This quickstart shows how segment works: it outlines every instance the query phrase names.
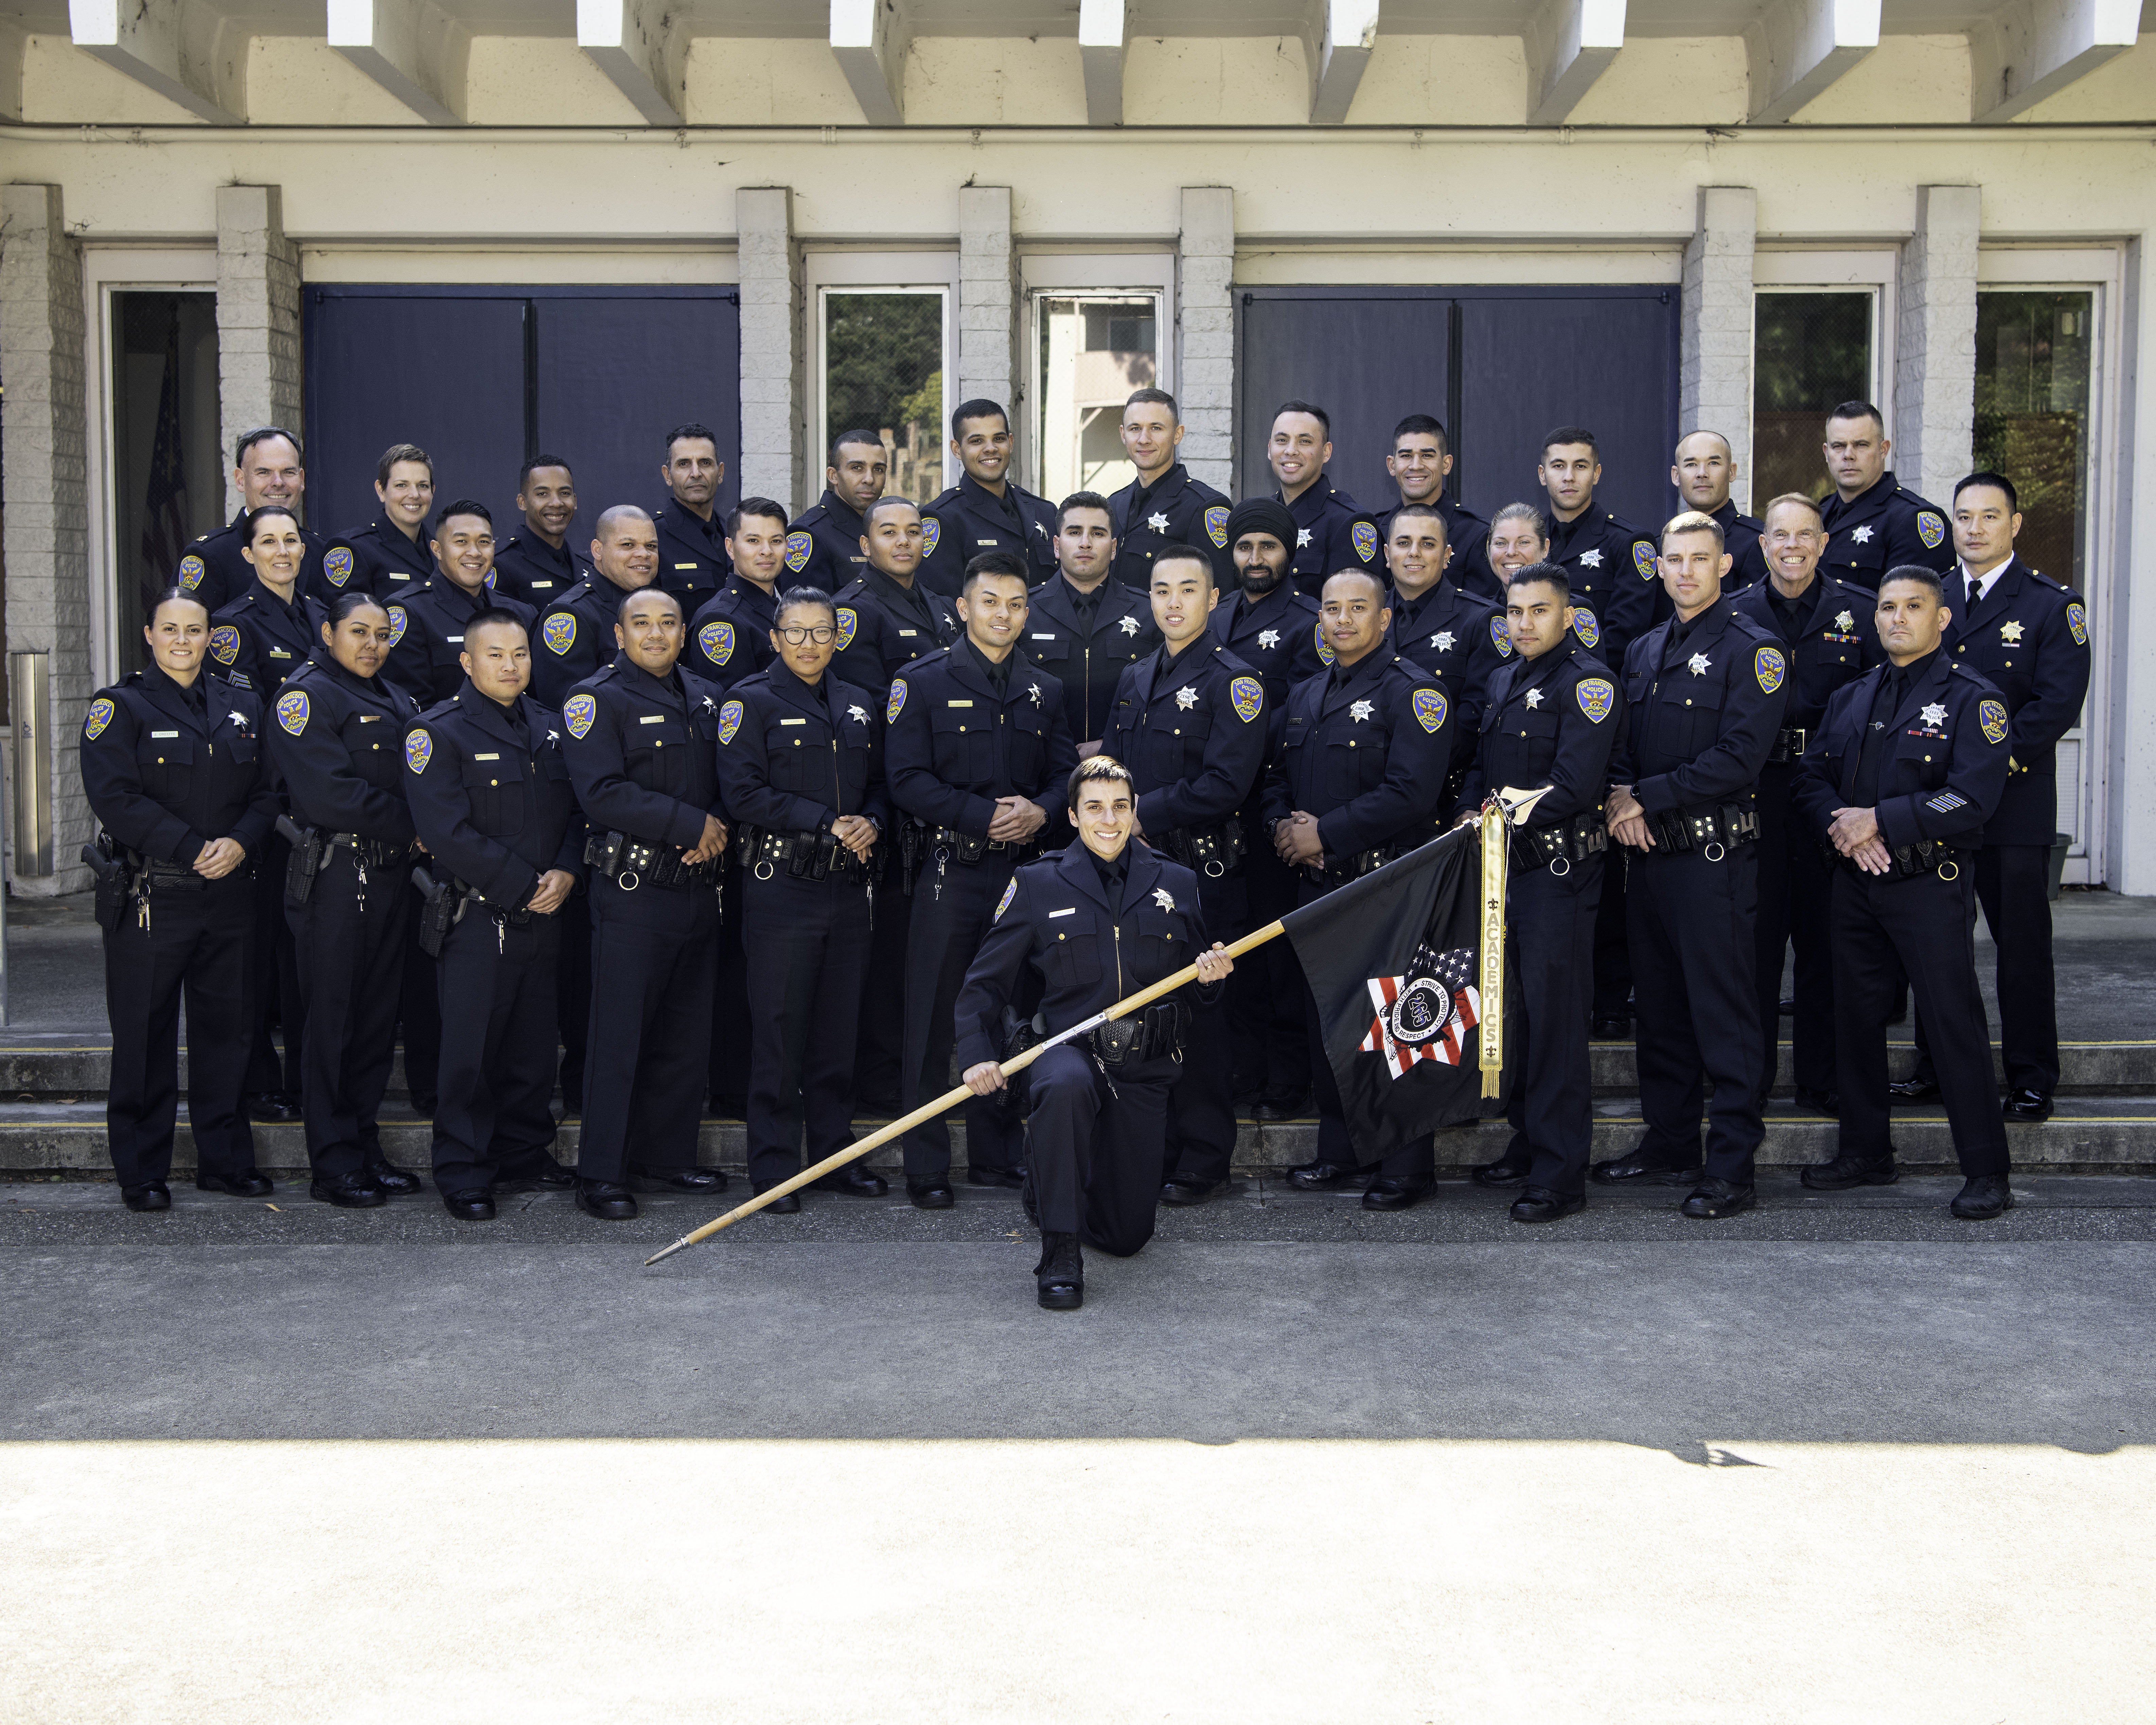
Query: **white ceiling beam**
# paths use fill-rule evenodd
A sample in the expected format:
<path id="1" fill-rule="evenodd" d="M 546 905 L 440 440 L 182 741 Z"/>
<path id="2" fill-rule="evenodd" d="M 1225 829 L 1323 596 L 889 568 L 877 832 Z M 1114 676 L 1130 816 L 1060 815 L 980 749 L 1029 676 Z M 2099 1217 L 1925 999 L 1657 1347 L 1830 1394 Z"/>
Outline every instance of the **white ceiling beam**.
<path id="1" fill-rule="evenodd" d="M 1122 122 L 1122 85 L 1125 46 L 1125 0 L 1080 0 L 1079 38 L 1089 126 L 1116 126 Z"/>
<path id="2" fill-rule="evenodd" d="M 907 16 L 896 0 L 829 0 L 829 44 L 834 56 L 860 106 L 865 121 L 872 126 L 896 126 L 904 125 L 904 70 L 910 33 Z"/>
<path id="3" fill-rule="evenodd" d="M 664 0 L 577 0 L 578 44 L 653 126 L 677 126 L 683 123 L 683 56 L 674 49 L 670 18 Z"/>
<path id="4" fill-rule="evenodd" d="M 1532 99 L 1527 124 L 1557 125 L 1565 122 L 1622 49 L 1625 26 L 1625 0 L 1545 0 L 1526 32 Z"/>
<path id="5" fill-rule="evenodd" d="M 1316 61 L 1315 82 L 1310 118 L 1312 124 L 1342 125 L 1373 53 L 1378 29 L 1380 0 L 1325 0 L 1323 30 Z"/>
<path id="6" fill-rule="evenodd" d="M 241 125 L 243 117 L 217 98 L 213 54 L 199 54 L 183 0 L 69 0 L 73 45 L 212 124 Z"/>
<path id="7" fill-rule="evenodd" d="M 327 0 L 328 45 L 429 124 L 449 126 L 464 123 L 464 71 L 468 46 L 461 28 L 425 0 Z"/>
<path id="8" fill-rule="evenodd" d="M 1876 49 L 1880 36 L 1881 0 L 1775 0 L 1747 32 L 1752 125 L 1784 123 Z"/>
<path id="9" fill-rule="evenodd" d="M 1972 118 L 1980 123 L 1999 123 L 2013 119 L 2136 44 L 2143 0 L 2010 0 L 1970 32 Z"/>

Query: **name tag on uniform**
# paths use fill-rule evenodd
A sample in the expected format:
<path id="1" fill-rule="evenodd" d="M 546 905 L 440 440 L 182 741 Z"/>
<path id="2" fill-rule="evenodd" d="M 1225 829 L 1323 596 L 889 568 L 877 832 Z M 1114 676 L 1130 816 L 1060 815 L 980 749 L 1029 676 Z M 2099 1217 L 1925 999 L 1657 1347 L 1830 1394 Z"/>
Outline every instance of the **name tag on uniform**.
<path id="1" fill-rule="evenodd" d="M 1053 911 L 1049 913 L 1050 919 L 1074 915 L 1075 906 Z"/>
<path id="2" fill-rule="evenodd" d="M 529 583 L 530 587 L 534 590 L 550 590 L 556 583 L 551 581 L 535 581 Z"/>
<path id="3" fill-rule="evenodd" d="M 962 707 L 969 708 L 975 703 L 970 699 L 961 700 L 952 699 L 947 703 L 951 707 Z"/>
<path id="4" fill-rule="evenodd" d="M 293 655 L 286 650 L 272 647 L 269 650 L 269 655 L 273 658 L 280 659 L 289 659 Z"/>
<path id="5" fill-rule="evenodd" d="M 358 716 L 360 723 L 381 721 L 382 716 L 374 714 L 362 714 Z"/>
<path id="6" fill-rule="evenodd" d="M 391 572 L 387 578 L 396 581 L 408 582 L 413 578 L 408 573 Z"/>
<path id="7" fill-rule="evenodd" d="M 476 753 L 471 757 L 475 761 L 497 761 L 501 757 L 498 752 L 493 752 Z"/>
<path id="8" fill-rule="evenodd" d="M 896 632 L 900 637 L 907 638 L 916 636 L 918 633 L 916 629 L 901 629 Z"/>
<path id="9" fill-rule="evenodd" d="M 643 724 L 661 723 L 665 721 L 665 716 L 644 716 L 639 717 L 638 722 Z"/>
<path id="10" fill-rule="evenodd" d="M 977 546 L 992 547 L 995 547 L 998 543 L 998 540 L 993 537 L 977 539 Z"/>
<path id="11" fill-rule="evenodd" d="M 1036 640 L 1055 640 L 1056 637 L 1054 632 L 1035 632 L 1031 634 L 1030 638 Z"/>
<path id="12" fill-rule="evenodd" d="M 152 731 L 150 734 L 151 739 L 177 738 L 181 733 L 177 730 L 163 730 L 162 731 Z"/>
<path id="13" fill-rule="evenodd" d="M 699 567 L 696 562 L 676 562 L 673 567 L 677 570 L 693 570 Z"/>
<path id="14" fill-rule="evenodd" d="M 804 725 L 808 722 L 804 718 L 798 717 L 782 718 L 780 721 L 782 726 L 800 726 Z"/>
<path id="15" fill-rule="evenodd" d="M 461 643 L 465 638 L 462 634 L 453 634 L 444 636 L 445 641 L 451 643 Z"/>

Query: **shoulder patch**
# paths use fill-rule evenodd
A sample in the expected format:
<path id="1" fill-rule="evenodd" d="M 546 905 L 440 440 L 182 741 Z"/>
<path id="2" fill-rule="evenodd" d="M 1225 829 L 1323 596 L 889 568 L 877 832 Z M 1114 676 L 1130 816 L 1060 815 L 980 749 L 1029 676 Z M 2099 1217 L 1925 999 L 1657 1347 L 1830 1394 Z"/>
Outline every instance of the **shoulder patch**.
<path id="1" fill-rule="evenodd" d="M 393 603 L 386 608 L 390 623 L 390 635 L 388 645 L 393 649 L 403 636 L 408 626 L 408 617 L 403 606 Z"/>
<path id="2" fill-rule="evenodd" d="M 721 745 L 729 745 L 739 731 L 744 718 L 745 710 L 743 703 L 738 700 L 729 700 L 721 708 L 717 735 Z"/>
<path id="3" fill-rule="evenodd" d="M 723 666 L 729 662 L 736 644 L 735 632 L 732 624 L 721 620 L 715 620 L 706 624 L 698 633 L 699 646 L 708 660 L 716 665 Z"/>
<path id="4" fill-rule="evenodd" d="M 905 680 L 901 677 L 893 679 L 888 694 L 886 716 L 886 725 L 895 723 L 904 708 L 908 691 Z"/>
<path id="5" fill-rule="evenodd" d="M 335 587 L 341 588 L 350 578 L 353 568 L 353 554 L 348 547 L 338 547 L 324 552 L 322 567 L 325 577 Z"/>
<path id="6" fill-rule="evenodd" d="M 1426 688 L 1415 690 L 1412 698 L 1412 707 L 1415 717 L 1427 732 L 1434 734 L 1442 726 L 1447 716 L 1448 704 L 1441 691 Z"/>
<path id="7" fill-rule="evenodd" d="M 992 921 L 999 921 L 1001 916 L 1014 901 L 1018 884 L 1014 875 L 1007 884 L 993 915 Z"/>
<path id="8" fill-rule="evenodd" d="M 1586 607 L 1576 607 L 1573 629 L 1576 637 L 1583 645 L 1591 649 L 1597 646 L 1601 637 L 1599 620 L 1592 608 Z"/>
<path id="9" fill-rule="evenodd" d="M 206 573 L 206 567 L 203 560 L 199 555 L 190 553 L 182 558 L 178 569 L 180 587 L 191 593 L 199 586 Z"/>
<path id="10" fill-rule="evenodd" d="M 304 690 L 288 690 L 276 702 L 275 709 L 275 716 L 283 728 L 295 737 L 301 735 L 305 729 L 311 713 L 309 697 Z"/>
<path id="11" fill-rule="evenodd" d="M 578 632 L 578 619 L 572 613 L 557 612 L 547 617 L 542 631 L 544 644 L 558 656 L 566 655 L 573 645 Z"/>
<path id="12" fill-rule="evenodd" d="M 2086 606 L 2079 602 L 2069 603 L 2066 610 L 2066 618 L 2070 633 L 2076 646 L 2086 645 L 2088 635 Z"/>
<path id="13" fill-rule="evenodd" d="M 1231 680 L 1229 690 L 1231 703 L 1239 718 L 1247 723 L 1256 718 L 1263 710 L 1264 691 L 1262 680 L 1255 676 L 1239 675 Z"/>
<path id="14" fill-rule="evenodd" d="M 1207 508 L 1204 516 L 1204 529 L 1217 547 L 1225 549 L 1227 543 L 1227 528 L 1230 511 L 1227 506 L 1214 506 Z"/>
<path id="15" fill-rule="evenodd" d="M 836 612 L 836 648 L 841 651 L 850 647 L 855 637 L 858 628 L 858 614 L 852 607 L 839 607 Z"/>
<path id="16" fill-rule="evenodd" d="M 1979 708 L 1979 726 L 1985 738 L 1995 747 L 2005 740 L 2009 728 L 2009 715 L 2003 702 L 1996 699 L 1986 698 L 1980 701 Z"/>
<path id="17" fill-rule="evenodd" d="M 922 555 L 924 558 L 933 554 L 940 541 L 941 529 L 939 521 L 932 515 L 922 517 Z"/>
<path id="18" fill-rule="evenodd" d="M 116 714 L 116 704 L 110 698 L 99 697 L 90 706 L 86 718 L 84 734 L 86 740 L 95 740 L 109 726 Z"/>
<path id="19" fill-rule="evenodd" d="M 790 571 L 798 573 L 803 568 L 813 553 L 814 542 L 812 534 L 805 531 L 795 531 L 788 533 L 785 542 L 785 565 Z"/>
<path id="20" fill-rule="evenodd" d="M 1580 708 L 1591 722 L 1599 724 L 1608 717 L 1614 706 L 1614 690 L 1611 682 L 1601 677 L 1584 678 L 1576 685 L 1575 694 Z"/>
<path id="21" fill-rule="evenodd" d="M 1322 664 L 1329 668 L 1334 662 L 1335 654 L 1324 639 L 1322 623 L 1314 623 L 1312 626 L 1312 637 L 1317 655 Z"/>
<path id="22" fill-rule="evenodd" d="M 1763 693 L 1772 694 L 1781 687 L 1786 673 L 1786 662 L 1783 653 L 1774 646 L 1762 645 L 1754 651 L 1754 675 Z"/>
<path id="23" fill-rule="evenodd" d="M 1492 644 L 1502 658 L 1510 658 L 1515 651 L 1505 617 L 1493 614 L 1490 622 L 1490 630 Z"/>
<path id="24" fill-rule="evenodd" d="M 219 663 L 228 666 L 237 660 L 240 644 L 239 633 L 236 627 L 228 624 L 218 626 L 211 631 L 208 640 L 210 653 Z"/>
<path id="25" fill-rule="evenodd" d="M 406 735 L 405 751 L 408 769 L 415 774 L 423 774 L 429 763 L 433 752 L 431 735 L 423 727 L 416 727 Z"/>
<path id="26" fill-rule="evenodd" d="M 578 694 L 570 697 L 563 707 L 563 717 L 572 737 L 582 741 L 592 729 L 596 719 L 596 698 L 588 694 Z"/>
<path id="27" fill-rule="evenodd" d="M 1644 580 L 1656 581 L 1659 575 L 1657 555 L 1654 547 L 1646 540 L 1634 541 L 1632 551 L 1633 560 L 1636 569 Z"/>
<path id="28" fill-rule="evenodd" d="M 1916 523 L 1918 536 L 1928 549 L 1936 549 L 1946 537 L 1947 531 L 1946 522 L 1940 514 L 1928 510 L 1917 512 Z"/>
<path id="29" fill-rule="evenodd" d="M 1378 534 L 1373 525 L 1367 521 L 1357 521 L 1351 526 L 1351 540 L 1358 555 L 1366 564 L 1374 560 L 1378 549 Z"/>

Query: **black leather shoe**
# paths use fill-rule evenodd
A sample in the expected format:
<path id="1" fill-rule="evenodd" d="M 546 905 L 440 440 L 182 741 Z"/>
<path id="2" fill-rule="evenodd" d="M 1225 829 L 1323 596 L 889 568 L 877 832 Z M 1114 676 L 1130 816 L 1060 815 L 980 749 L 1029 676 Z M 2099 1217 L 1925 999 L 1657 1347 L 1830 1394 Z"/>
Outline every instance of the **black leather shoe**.
<path id="1" fill-rule="evenodd" d="M 1260 1121 L 1286 1121 L 1308 1117 L 1312 1111 L 1310 1092 L 1269 1091 L 1260 1097 L 1255 1111 L 1255 1117 Z"/>
<path id="2" fill-rule="evenodd" d="M 1037 1295 L 1039 1306 L 1048 1310 L 1075 1310 L 1082 1305 L 1083 1273 L 1082 1255 L 1077 1236 L 1069 1233 L 1043 1235 L 1041 1258 L 1036 1266 Z"/>
<path id="3" fill-rule="evenodd" d="M 888 1183 L 881 1177 L 855 1163 L 826 1175 L 812 1183 L 814 1189 L 863 1197 L 879 1197 L 889 1192 Z"/>
<path id="4" fill-rule="evenodd" d="M 236 1174 L 198 1172 L 195 1181 L 196 1189 L 241 1197 L 262 1197 L 275 1190 L 275 1183 L 258 1169 L 249 1169 Z"/>
<path id="5" fill-rule="evenodd" d="M 388 1195 L 410 1195 L 424 1190 L 423 1183 L 418 1178 L 384 1161 L 369 1163 L 365 1169 L 366 1175 Z"/>
<path id="6" fill-rule="evenodd" d="M 1942 1093 L 1936 1081 L 1918 1077 L 1913 1077 L 1907 1080 L 1890 1083 L 1888 1086 L 1889 1096 L 1892 1101 L 1907 1103 L 1918 1102 L 1937 1099 Z"/>
<path id="7" fill-rule="evenodd" d="M 476 1221 L 495 1219 L 497 1209 L 492 1196 L 489 1192 L 475 1190 L 441 1194 L 444 1208 L 451 1217 L 460 1220 Z"/>
<path id="8" fill-rule="evenodd" d="M 1040 1226 L 1037 1196 L 1029 1169 L 1022 1177 L 1019 1189 L 1019 1194 L 1023 1209 L 1029 1224 L 1037 1229 Z"/>
<path id="9" fill-rule="evenodd" d="M 1527 1187 L 1509 1209 L 1512 1220 L 1524 1224 L 1551 1223 L 1584 1209 L 1584 1196 L 1563 1197 L 1543 1187 Z"/>
<path id="10" fill-rule="evenodd" d="M 244 1098 L 246 1114 L 250 1121 L 259 1122 L 290 1122 L 302 1118 L 300 1109 L 295 1101 L 278 1092 L 253 1092 Z"/>
<path id="11" fill-rule="evenodd" d="M 797 1214 L 803 1209 L 798 1190 L 787 1194 L 763 1207 L 767 1214 Z M 756 1188 L 757 1195 L 761 1195 L 782 1182 L 774 1181 Z"/>
<path id="12" fill-rule="evenodd" d="M 639 1214 L 639 1205 L 628 1186 L 613 1183 L 579 1178 L 575 1200 L 578 1209 L 598 1219 L 617 1220 L 634 1219 Z"/>
<path id="13" fill-rule="evenodd" d="M 573 1171 L 547 1157 L 542 1157 L 542 1160 L 516 1173 L 505 1174 L 497 1178 L 494 1189 L 498 1194 L 526 1192 L 536 1189 L 569 1190 L 574 1187 L 577 1178 Z"/>
<path id="14" fill-rule="evenodd" d="M 409 1092 L 408 1098 L 410 1106 L 415 1113 L 431 1117 L 439 1105 L 439 1096 L 435 1092 Z"/>
<path id="15" fill-rule="evenodd" d="M 1372 1182 L 1363 1194 L 1362 1207 L 1367 1210 L 1387 1212 L 1400 1211 L 1410 1208 L 1431 1195 L 1435 1189 L 1435 1181 L 1406 1181 L 1381 1177 Z"/>
<path id="16" fill-rule="evenodd" d="M 1175 1207 L 1188 1207 L 1204 1203 L 1217 1183 L 1180 1176 L 1172 1176 L 1163 1182 L 1158 1195 L 1158 1202 Z"/>
<path id="17" fill-rule="evenodd" d="M 1839 1093 L 1820 1091 L 1798 1086 L 1794 1092 L 1794 1106 L 1797 1110 L 1839 1118 Z"/>
<path id="18" fill-rule="evenodd" d="M 1846 1154 L 1839 1155 L 1826 1163 L 1805 1167 L 1799 1178 L 1805 1189 L 1819 1191 L 1839 1191 L 1866 1185 L 1887 1185 L 1897 1183 L 1899 1173 L 1891 1150 L 1885 1157 L 1869 1160 Z"/>
<path id="19" fill-rule="evenodd" d="M 163 1212 L 171 1209 L 171 1199 L 168 1186 L 165 1181 L 151 1181 L 141 1184 L 121 1188 L 123 1202 L 129 1210 L 140 1213 Z"/>
<path id="20" fill-rule="evenodd" d="M 706 1195 L 725 1191 L 728 1178 L 721 1169 L 699 1168 L 657 1171 L 632 1169 L 631 1178 L 634 1189 L 660 1189 Z"/>
<path id="21" fill-rule="evenodd" d="M 1644 1152 L 1635 1151 L 1630 1154 L 1592 1164 L 1589 1177 L 1599 1183 L 1611 1184 L 1642 1181 L 1675 1184 L 1697 1180 L 1703 1170 L 1700 1163 L 1680 1168 L 1648 1157 Z"/>
<path id="22" fill-rule="evenodd" d="M 1304 1191 L 1320 1191 L 1335 1189 L 1360 1177 L 1358 1169 L 1322 1162 L 1290 1167 L 1286 1174 L 1286 1183 L 1294 1189 Z"/>
<path id="23" fill-rule="evenodd" d="M 1592 1020 L 1592 1036 L 1594 1040 L 1628 1040 L 1631 1034 L 1631 1021 L 1628 1014 L 1596 1015 Z"/>
<path id="24" fill-rule="evenodd" d="M 1951 1214 L 1958 1219 L 1979 1220 L 1995 1219 L 2015 1204 L 2015 1197 L 2006 1175 L 1986 1175 L 1970 1177 L 1950 1205 Z"/>
<path id="25" fill-rule="evenodd" d="M 1756 1191 L 1753 1186 L 1738 1186 L 1720 1178 L 1709 1177 L 1703 1179 L 1681 1205 L 1681 1214 L 1688 1218 L 1704 1219 L 1722 1219 L 1756 1207 Z"/>
<path id="26" fill-rule="evenodd" d="M 1504 1189 L 1522 1184 L 1526 1181 L 1529 1171 L 1527 1166 L 1501 1159 L 1471 1168 L 1471 1178 L 1476 1185 L 1488 1189 Z"/>
<path id="27" fill-rule="evenodd" d="M 907 1185 L 908 1199 L 914 1207 L 926 1210 L 942 1210 L 952 1209 L 955 1204 L 955 1193 L 947 1177 L 934 1177 L 918 1182 L 908 1181 Z"/>
<path id="28" fill-rule="evenodd" d="M 2052 1096 L 2035 1089 L 2025 1087 L 2010 1091 L 2002 1106 L 2002 1118 L 2010 1122 L 2037 1123 L 2048 1120 L 2054 1111 Z"/>
<path id="29" fill-rule="evenodd" d="M 1793 996 L 1782 999 L 1779 1004 L 1779 1015 L 1783 1016 L 1794 1016 L 1796 1011 L 1797 1004 L 1796 999 Z"/>
<path id="30" fill-rule="evenodd" d="M 381 1207 L 388 1204 L 388 1194 L 367 1174 L 362 1172 L 323 1178 L 318 1178 L 311 1180 L 310 1196 L 316 1199 L 342 1209 L 366 1209 Z"/>
<path id="31" fill-rule="evenodd" d="M 970 1164 L 965 1177 L 968 1183 L 983 1186 L 1015 1189 L 1021 1188 L 1024 1183 L 1025 1172 L 1023 1168 L 1004 1168 Z"/>

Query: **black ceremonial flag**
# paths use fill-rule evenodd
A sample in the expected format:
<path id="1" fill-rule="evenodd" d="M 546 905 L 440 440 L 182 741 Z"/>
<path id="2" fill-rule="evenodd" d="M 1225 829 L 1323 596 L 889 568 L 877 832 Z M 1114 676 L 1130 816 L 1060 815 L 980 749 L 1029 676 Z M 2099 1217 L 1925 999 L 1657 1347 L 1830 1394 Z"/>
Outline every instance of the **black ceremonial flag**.
<path id="1" fill-rule="evenodd" d="M 1481 850 L 1478 829 L 1471 824 L 1456 829 L 1282 919 L 1315 997 L 1351 1140 L 1360 1158 L 1371 1161 L 1439 1127 L 1476 1119 L 1481 1109 L 1477 1034 L 1482 1004 L 1476 983 L 1479 937 Z"/>

